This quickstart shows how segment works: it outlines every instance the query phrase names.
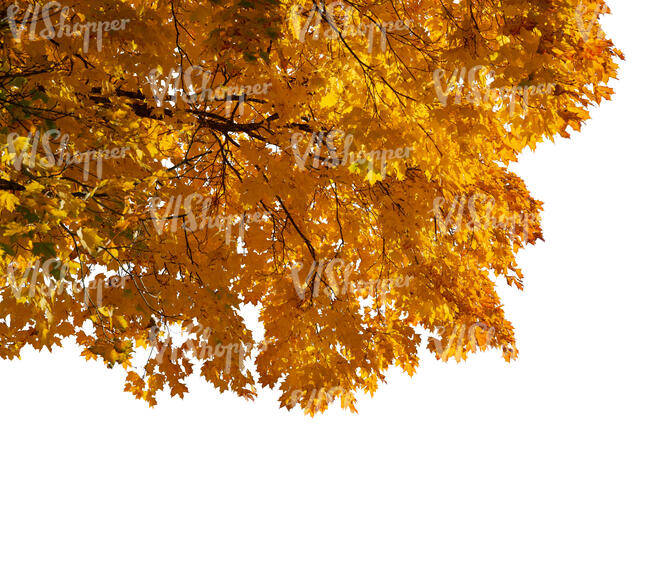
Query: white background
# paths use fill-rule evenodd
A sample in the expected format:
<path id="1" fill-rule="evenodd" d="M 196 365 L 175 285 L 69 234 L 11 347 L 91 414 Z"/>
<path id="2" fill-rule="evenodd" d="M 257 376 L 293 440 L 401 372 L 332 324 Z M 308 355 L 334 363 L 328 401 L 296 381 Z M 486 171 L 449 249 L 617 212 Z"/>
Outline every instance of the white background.
<path id="1" fill-rule="evenodd" d="M 546 241 L 520 255 L 526 278 L 525 292 L 505 291 L 506 309 L 517 328 L 521 359 L 509 366 L 496 355 L 482 355 L 462 365 L 444 365 L 427 355 L 413 380 L 395 371 L 374 399 L 362 398 L 358 417 L 334 409 L 315 419 L 279 410 L 272 393 L 251 404 L 230 395 L 219 396 L 197 380 L 185 401 L 165 399 L 154 411 L 121 391 L 122 373 L 80 359 L 74 347 L 52 354 L 25 352 L 22 362 L 0 362 L 0 584 L 7 587 L 92 586 L 325 586 L 390 585 L 451 587 L 650 586 L 650 388 L 647 371 L 650 329 L 648 283 L 649 156 L 648 135 L 650 10 L 644 0 L 612 1 L 605 27 L 626 55 L 614 101 L 601 106 L 581 134 L 524 156 L 518 169 L 537 198 L 545 201 L 544 227 Z"/>

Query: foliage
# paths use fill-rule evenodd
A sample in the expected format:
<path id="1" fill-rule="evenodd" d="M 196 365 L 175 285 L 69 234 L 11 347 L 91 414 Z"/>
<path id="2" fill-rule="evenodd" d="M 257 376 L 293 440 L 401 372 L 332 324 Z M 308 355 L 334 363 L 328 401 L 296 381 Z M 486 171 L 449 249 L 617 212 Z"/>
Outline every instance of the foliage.
<path id="1" fill-rule="evenodd" d="M 154 405 L 157 393 L 166 387 L 181 398 L 188 390 L 183 380 L 196 371 L 219 390 L 253 399 L 259 386 L 280 386 L 282 405 L 316 413 L 335 401 L 355 411 L 355 392 L 374 392 L 390 365 L 414 372 L 423 335 L 438 358 L 463 360 L 471 352 L 496 347 L 508 361 L 516 356 L 515 336 L 495 289 L 498 278 L 523 288 L 515 253 L 541 238 L 540 205 L 509 167 L 525 148 L 581 128 L 591 106 L 611 97 L 620 54 L 602 32 L 598 19 L 607 9 L 603 2 L 568 0 L 426 0 L 333 2 L 270 0 L 73 0 L 65 4 L 19 2 L 8 7 L 1 25 L 0 106 L 0 357 L 14 359 L 26 345 L 50 349 L 72 336 L 85 355 L 127 369 L 126 390 Z M 262 345 L 256 343 L 240 312 L 243 304 L 255 304 L 266 333 Z M 137 349 L 144 349 L 146 364 L 138 366 Z"/>

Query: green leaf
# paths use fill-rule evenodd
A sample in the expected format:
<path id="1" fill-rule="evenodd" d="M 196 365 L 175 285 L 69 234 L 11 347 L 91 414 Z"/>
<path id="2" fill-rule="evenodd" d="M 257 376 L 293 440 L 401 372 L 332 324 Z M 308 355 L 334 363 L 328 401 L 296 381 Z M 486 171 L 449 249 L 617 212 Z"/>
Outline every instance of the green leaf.
<path id="1" fill-rule="evenodd" d="M 53 243 L 46 242 L 44 243 L 34 243 L 33 248 L 33 253 L 42 257 L 45 257 L 49 259 L 55 258 L 57 255 L 56 249 Z"/>
<path id="2" fill-rule="evenodd" d="M 12 256 L 15 256 L 16 254 L 15 250 L 9 245 L 2 243 L 0 243 L 0 249 L 5 252 L 5 254 Z"/>

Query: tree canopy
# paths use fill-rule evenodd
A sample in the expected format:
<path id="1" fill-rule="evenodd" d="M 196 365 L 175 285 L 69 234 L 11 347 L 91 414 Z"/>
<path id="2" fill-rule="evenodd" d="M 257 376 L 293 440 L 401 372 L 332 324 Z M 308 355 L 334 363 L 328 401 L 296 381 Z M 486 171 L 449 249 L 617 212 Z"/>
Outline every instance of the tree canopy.
<path id="1" fill-rule="evenodd" d="M 0 358 L 16 359 L 27 344 L 39 350 L 75 340 L 85 357 L 126 369 L 126 390 L 154 405 L 157 393 L 168 388 L 175 397 L 188 393 L 186 378 L 196 371 L 217 389 L 253 399 L 263 387 L 278 388 L 281 405 L 315 414 L 335 402 L 354 412 L 356 394 L 375 391 L 391 365 L 413 374 L 421 342 L 438 358 L 462 360 L 476 350 L 498 349 L 507 361 L 517 356 L 514 332 L 495 289 L 498 279 L 522 289 L 524 279 L 515 257 L 520 249 L 541 239 L 541 206 L 510 167 L 524 149 L 580 129 L 593 105 L 611 97 L 620 54 L 602 31 L 599 18 L 609 10 L 601 0 L 363 0 L 330 2 L 302 0 L 72 0 L 59 2 L 16 2 L 2 9 L 0 87 Z M 257 307 L 264 340 L 255 340 L 241 313 L 245 304 Z"/>

